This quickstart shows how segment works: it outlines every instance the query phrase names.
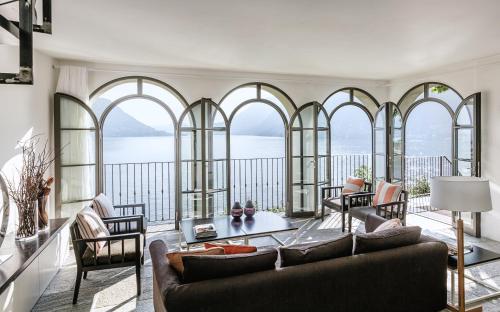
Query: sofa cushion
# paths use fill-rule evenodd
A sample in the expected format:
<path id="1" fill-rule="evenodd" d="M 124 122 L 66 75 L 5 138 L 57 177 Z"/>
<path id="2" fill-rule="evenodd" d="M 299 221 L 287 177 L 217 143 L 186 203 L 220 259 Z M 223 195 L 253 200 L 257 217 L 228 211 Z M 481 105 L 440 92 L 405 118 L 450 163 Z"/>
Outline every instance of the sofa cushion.
<path id="1" fill-rule="evenodd" d="M 136 260 L 137 255 L 136 250 L 135 239 L 125 239 L 123 245 L 123 257 L 122 254 L 122 240 L 112 242 L 109 247 L 109 251 L 107 245 L 98 252 L 95 263 L 98 264 L 111 264 L 124 262 L 128 262 Z M 94 255 L 93 251 L 87 248 L 84 253 L 82 259 L 83 265 L 94 265 Z M 144 241 L 144 236 L 140 234 L 139 251 L 141 257 L 143 253 Z"/>
<path id="2" fill-rule="evenodd" d="M 366 234 L 359 234 L 355 236 L 354 250 L 354 254 L 358 254 L 394 248 L 415 244 L 419 242 L 421 233 L 421 228 L 417 226 L 411 226 L 409 227 L 403 227 L 385 230 L 378 232 L 374 232 Z"/>
<path id="3" fill-rule="evenodd" d="M 168 260 L 170 265 L 176 270 L 178 274 L 182 275 L 184 271 L 183 257 L 187 256 L 196 255 L 224 255 L 224 249 L 221 247 L 217 247 L 213 248 L 188 251 L 184 251 L 172 252 L 165 254 Z"/>
<path id="4" fill-rule="evenodd" d="M 224 254 L 228 255 L 231 254 L 239 254 L 252 253 L 257 251 L 257 249 L 255 246 L 245 245 L 220 244 L 218 244 L 220 243 L 204 243 L 205 250 L 206 249 L 217 247 L 221 247 L 224 248 Z"/>
<path id="5" fill-rule="evenodd" d="M 205 280 L 239 275 L 274 269 L 278 253 L 276 249 L 265 249 L 253 253 L 245 254 L 225 255 L 203 256 L 191 255 L 193 256 L 184 256 L 182 259 L 184 267 L 183 278 L 183 283 L 190 283 Z"/>
<path id="6" fill-rule="evenodd" d="M 285 247 L 280 247 L 279 250 L 281 261 L 281 267 L 293 266 L 296 265 L 324 260 L 352 255 L 353 245 L 353 237 L 351 233 L 349 233 L 338 238 L 331 240 L 319 242 L 294 245 Z"/>
<path id="7" fill-rule="evenodd" d="M 386 221 L 377 227 L 373 232 L 379 232 L 390 229 L 398 228 L 402 227 L 402 225 L 400 219 L 396 218 L 394 218 Z"/>

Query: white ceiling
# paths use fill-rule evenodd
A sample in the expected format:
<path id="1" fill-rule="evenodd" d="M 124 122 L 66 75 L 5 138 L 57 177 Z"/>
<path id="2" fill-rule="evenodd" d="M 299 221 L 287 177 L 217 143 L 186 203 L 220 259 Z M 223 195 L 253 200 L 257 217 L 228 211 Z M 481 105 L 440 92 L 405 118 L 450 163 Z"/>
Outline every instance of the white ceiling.
<path id="1" fill-rule="evenodd" d="M 315 0 L 249 0 L 245 1 L 225 0 L 174 1 L 170 0 L 53 0 L 53 36 L 36 34 L 35 47 L 55 57 L 109 63 L 276 73 L 319 75 L 355 78 L 390 79 L 454 63 L 471 60 L 500 53 L 500 0 L 494 0 L 421 0 L 417 1 L 389 0 Z"/>

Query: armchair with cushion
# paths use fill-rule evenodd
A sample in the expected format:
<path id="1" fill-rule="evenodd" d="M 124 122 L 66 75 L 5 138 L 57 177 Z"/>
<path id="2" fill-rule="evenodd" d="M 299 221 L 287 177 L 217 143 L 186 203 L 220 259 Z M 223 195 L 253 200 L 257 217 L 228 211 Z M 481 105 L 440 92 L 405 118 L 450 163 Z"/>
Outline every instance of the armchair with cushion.
<path id="1" fill-rule="evenodd" d="M 336 186 L 322 187 L 321 191 L 322 205 L 322 211 L 321 215 L 322 221 L 324 220 L 325 212 L 326 207 L 338 212 L 342 214 L 342 232 L 346 231 L 345 230 L 345 215 L 348 211 L 348 207 L 347 196 L 350 195 L 360 193 L 372 193 L 372 183 L 365 181 L 361 192 L 351 193 L 349 194 L 343 193 L 344 185 Z"/>
<path id="2" fill-rule="evenodd" d="M 368 215 L 375 214 L 387 220 L 395 218 L 399 218 L 404 226 L 406 223 L 406 216 L 408 200 L 408 192 L 402 189 L 399 195 L 398 194 L 397 200 L 374 205 L 373 203 L 373 199 L 377 193 L 361 193 L 349 195 L 347 197 L 348 213 L 348 228 L 350 232 L 352 229 L 352 219 L 353 217 L 361 221 L 365 222 Z"/>
<path id="3" fill-rule="evenodd" d="M 113 233 L 108 236 L 97 237 L 93 238 L 83 238 L 77 221 L 74 221 L 70 227 L 70 230 L 77 267 L 77 274 L 74 291 L 73 304 L 76 304 L 82 277 L 86 279 L 88 271 L 102 270 L 123 267 L 136 266 L 137 295 L 141 294 L 140 276 L 140 267 L 144 262 L 144 247 L 145 237 L 143 233 L 143 217 L 139 216 L 129 217 L 105 218 L 102 222 L 111 229 L 114 229 Z M 103 248 L 98 249 L 98 243 L 106 242 Z M 118 230 L 123 228 L 123 233 Z M 89 248 L 89 244 L 94 247 Z M 132 231 L 133 228 L 137 230 Z"/>
<path id="4" fill-rule="evenodd" d="M 118 205 L 113 205 L 111 200 L 106 195 L 101 193 L 94 198 L 90 206 L 100 216 L 102 220 L 109 220 L 133 218 L 140 216 L 143 218 L 143 225 L 141 233 L 146 235 L 148 222 L 145 213 L 145 204 L 143 203 L 124 204 Z M 125 223 L 117 223 L 108 229 L 111 234 L 118 233 L 136 232 L 137 230 L 135 223 L 131 224 Z"/>

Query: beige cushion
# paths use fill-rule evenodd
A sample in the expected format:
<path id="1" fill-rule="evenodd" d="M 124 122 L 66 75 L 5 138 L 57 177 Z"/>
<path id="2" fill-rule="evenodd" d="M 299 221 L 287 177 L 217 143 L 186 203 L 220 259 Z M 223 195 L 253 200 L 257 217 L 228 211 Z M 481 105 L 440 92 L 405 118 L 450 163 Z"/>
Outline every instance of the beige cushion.
<path id="1" fill-rule="evenodd" d="M 327 198 L 326 201 L 331 205 L 335 205 L 340 207 L 341 206 L 341 202 L 340 198 L 330 197 L 331 198 Z"/>
<path id="2" fill-rule="evenodd" d="M 363 178 L 349 177 L 348 177 L 346 181 L 342 190 L 343 195 L 344 194 L 350 194 L 360 192 L 364 186 L 365 182 Z"/>
<path id="3" fill-rule="evenodd" d="M 85 207 L 77 214 L 76 219 L 81 237 L 85 239 L 91 239 L 95 238 L 106 237 L 110 235 L 108 230 L 101 219 L 94 210 L 89 207 Z M 95 244 L 97 253 L 103 248 L 107 241 L 100 241 Z M 94 252 L 94 242 L 88 242 L 87 245 Z"/>
<path id="4" fill-rule="evenodd" d="M 92 200 L 91 206 L 101 218 L 106 218 L 115 217 L 114 207 L 110 199 L 105 195 L 101 193 Z"/>
<path id="5" fill-rule="evenodd" d="M 400 219 L 396 218 L 393 219 L 389 220 L 388 220 L 383 223 L 376 228 L 373 232 L 378 232 L 390 229 L 394 229 L 397 228 L 402 227 L 402 225 Z"/>
<path id="6" fill-rule="evenodd" d="M 376 190 L 375 196 L 373 198 L 373 205 L 375 206 L 398 201 L 399 196 L 402 191 L 402 187 L 394 184 L 388 183 L 382 180 L 378 184 Z"/>
<path id="7" fill-rule="evenodd" d="M 184 268 L 183 264 L 182 257 L 186 256 L 199 255 L 224 255 L 224 248 L 220 247 L 215 247 L 213 248 L 196 250 L 192 251 L 183 251 L 167 253 L 166 256 L 170 264 L 179 274 L 183 274 Z"/>
<path id="8" fill-rule="evenodd" d="M 128 262 L 136 260 L 136 250 L 135 239 L 125 239 L 123 245 L 123 257 L 122 254 L 122 240 L 112 241 L 109 247 L 109 251 L 107 245 L 98 252 L 95 263 L 97 264 L 101 264 L 118 263 L 123 261 Z M 83 264 L 86 265 L 94 265 L 94 254 L 91 250 L 87 248 L 82 258 Z M 140 234 L 139 251 L 141 257 L 143 253 L 144 240 L 144 236 Z"/>

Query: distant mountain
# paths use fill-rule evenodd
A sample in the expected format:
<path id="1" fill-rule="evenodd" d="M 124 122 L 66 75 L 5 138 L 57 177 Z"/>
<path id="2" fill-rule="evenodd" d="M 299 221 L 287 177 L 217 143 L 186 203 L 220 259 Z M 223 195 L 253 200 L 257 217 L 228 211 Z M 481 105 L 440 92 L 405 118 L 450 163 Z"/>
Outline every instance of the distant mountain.
<path id="1" fill-rule="evenodd" d="M 155 129 L 139 121 L 125 112 L 118 106 L 113 109 L 108 116 L 105 122 L 103 134 L 106 137 L 141 137 L 164 136 L 171 136 L 172 134 L 167 132 Z M 106 99 L 97 99 L 93 106 L 93 110 L 96 112 L 97 116 L 101 115 L 105 109 L 110 103 L 110 101 Z"/>
<path id="2" fill-rule="evenodd" d="M 262 106 L 258 107 L 249 106 L 245 111 L 238 112 L 231 125 L 231 135 L 249 135 L 260 136 L 279 137 L 283 137 L 285 133 L 285 128 L 281 117 L 271 108 L 262 109 Z"/>

